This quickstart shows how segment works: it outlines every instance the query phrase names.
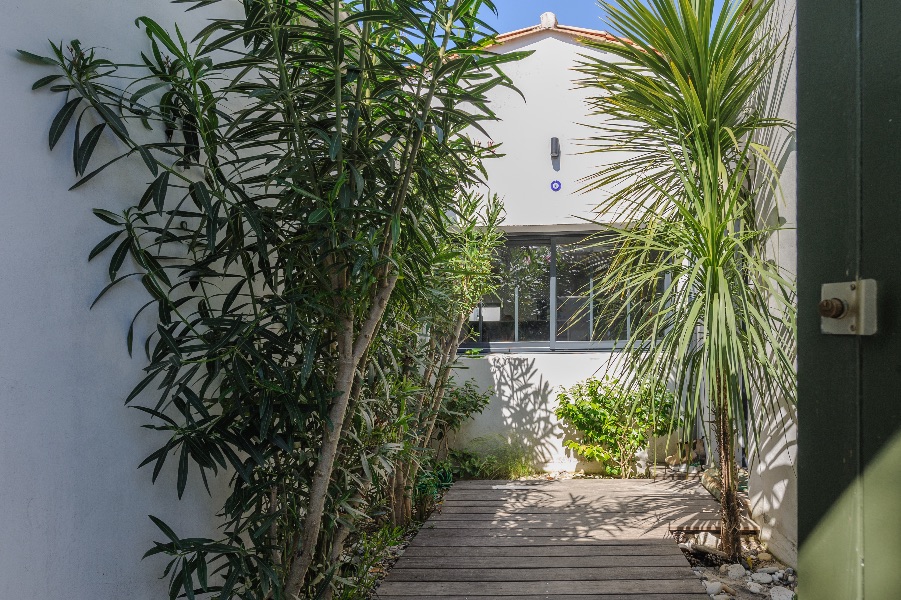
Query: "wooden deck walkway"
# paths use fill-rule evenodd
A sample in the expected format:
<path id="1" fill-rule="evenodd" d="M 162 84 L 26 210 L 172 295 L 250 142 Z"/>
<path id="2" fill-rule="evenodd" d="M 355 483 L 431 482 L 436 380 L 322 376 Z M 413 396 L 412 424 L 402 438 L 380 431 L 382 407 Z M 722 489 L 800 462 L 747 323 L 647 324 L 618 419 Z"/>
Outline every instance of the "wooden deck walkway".
<path id="1" fill-rule="evenodd" d="M 376 592 L 380 600 L 461 600 L 494 598 L 586 600 L 636 597 L 645 600 L 702 600 L 708 597 L 671 535 L 671 529 L 704 530 L 716 527 L 719 506 L 697 482 L 638 480 L 571 480 L 548 482 L 477 481 L 456 483 L 446 496 L 441 508 L 429 519 Z"/>

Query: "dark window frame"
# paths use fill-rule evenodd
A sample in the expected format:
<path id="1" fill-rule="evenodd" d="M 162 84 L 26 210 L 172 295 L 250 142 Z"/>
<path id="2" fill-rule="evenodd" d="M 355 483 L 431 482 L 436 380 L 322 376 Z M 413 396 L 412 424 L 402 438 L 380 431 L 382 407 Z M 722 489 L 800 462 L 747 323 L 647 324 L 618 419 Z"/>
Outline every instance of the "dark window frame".
<path id="1" fill-rule="evenodd" d="M 558 246 L 583 241 L 601 232 L 585 232 L 578 234 L 560 232 L 544 234 L 507 234 L 507 246 L 546 245 L 550 247 L 549 315 L 550 327 L 550 339 L 545 341 L 479 342 L 468 341 L 460 346 L 460 353 L 479 351 L 484 354 L 499 353 L 528 352 L 608 352 L 621 350 L 625 345 L 625 339 L 584 341 L 562 341 L 557 339 L 558 294 L 557 277 Z M 519 308 L 518 289 L 516 287 L 514 304 L 514 335 L 518 338 L 519 320 Z M 631 311 L 628 306 L 625 328 L 626 337 L 631 336 Z M 476 309 L 479 313 L 478 330 L 480 340 L 483 336 L 482 304 Z M 593 306 L 593 297 L 589 295 L 589 305 Z"/>

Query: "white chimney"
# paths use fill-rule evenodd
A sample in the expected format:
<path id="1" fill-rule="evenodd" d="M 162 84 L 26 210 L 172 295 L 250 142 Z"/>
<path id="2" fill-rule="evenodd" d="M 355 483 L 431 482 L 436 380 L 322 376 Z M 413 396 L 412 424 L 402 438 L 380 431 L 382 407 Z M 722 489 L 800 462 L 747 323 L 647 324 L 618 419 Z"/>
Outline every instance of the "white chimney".
<path id="1" fill-rule="evenodd" d="M 552 12 L 544 12 L 540 17 L 540 27 L 543 29 L 552 29 L 557 27 L 558 23 L 556 15 Z"/>

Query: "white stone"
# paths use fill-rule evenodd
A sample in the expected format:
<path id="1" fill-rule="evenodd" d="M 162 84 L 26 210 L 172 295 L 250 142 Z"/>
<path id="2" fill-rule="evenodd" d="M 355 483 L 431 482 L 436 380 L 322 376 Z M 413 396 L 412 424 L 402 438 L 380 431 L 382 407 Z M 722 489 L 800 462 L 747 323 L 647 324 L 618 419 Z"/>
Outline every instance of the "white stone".
<path id="1" fill-rule="evenodd" d="M 556 15 L 552 12 L 546 12 L 541 15 L 540 20 L 540 24 L 541 28 L 546 29 L 552 29 L 557 27 L 558 21 Z"/>
<path id="2" fill-rule="evenodd" d="M 726 564 L 722 564 L 724 565 L 720 565 L 719 569 L 720 573 L 725 574 L 728 572 L 728 569 L 730 565 Z"/>
<path id="3" fill-rule="evenodd" d="M 772 560 L 772 555 L 766 552 L 759 552 L 757 556 L 758 560 L 763 561 L 768 561 Z"/>
<path id="4" fill-rule="evenodd" d="M 739 564 L 732 564 L 727 566 L 727 574 L 730 579 L 740 579 L 744 578 L 747 572 L 743 566 Z"/>
<path id="5" fill-rule="evenodd" d="M 751 577 L 753 581 L 763 584 L 768 584 L 772 583 L 773 579 L 772 575 L 765 573 L 754 573 Z"/>
<path id="6" fill-rule="evenodd" d="M 723 583 L 716 581 L 705 581 L 704 584 L 708 595 L 713 596 L 723 591 Z"/>
<path id="7" fill-rule="evenodd" d="M 727 594 L 719 594 L 711 597 L 715 600 L 731 600 L 731 596 Z"/>
<path id="8" fill-rule="evenodd" d="M 794 592 L 784 587 L 778 586 L 771 588 L 770 592 L 770 596 L 772 600 L 794 600 Z"/>
<path id="9" fill-rule="evenodd" d="M 766 568 L 762 568 L 757 570 L 757 572 L 769 574 L 773 574 L 778 573 L 779 569 L 775 567 L 768 567 Z"/>
<path id="10" fill-rule="evenodd" d="M 775 579 L 783 579 L 785 576 L 785 571 L 781 570 L 778 570 L 773 574 Z"/>
<path id="11" fill-rule="evenodd" d="M 753 581 L 747 584 L 747 590 L 755 594 L 765 594 L 765 589 L 761 584 Z"/>

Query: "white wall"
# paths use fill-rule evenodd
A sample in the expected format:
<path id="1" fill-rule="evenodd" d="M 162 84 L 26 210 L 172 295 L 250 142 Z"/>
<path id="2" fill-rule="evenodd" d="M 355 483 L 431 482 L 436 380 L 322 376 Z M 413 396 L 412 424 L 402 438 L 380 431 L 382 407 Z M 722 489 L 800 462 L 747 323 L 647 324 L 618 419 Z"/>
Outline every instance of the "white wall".
<path id="1" fill-rule="evenodd" d="M 134 18 L 148 14 L 169 28 L 176 18 L 187 32 L 197 31 L 211 9 L 184 14 L 183 7 L 163 0 L 86 0 L 75 4 L 49 0 L 14 0 L 4 3 L 4 18 L 0 24 L 2 87 L 0 91 L 0 156 L 0 257 L 0 483 L 0 599 L 29 598 L 88 600 L 120 598 L 157 600 L 165 596 L 165 582 L 158 579 L 165 561 L 157 557 L 141 562 L 141 556 L 161 535 L 146 516 L 156 514 L 186 535 L 213 535 L 213 503 L 199 485 L 190 484 L 185 500 L 177 502 L 171 469 L 152 487 L 149 470 L 135 467 L 162 442 L 163 435 L 139 428 L 147 419 L 137 411 L 123 406 L 124 398 L 141 377 L 145 359 L 139 350 L 132 360 L 126 352 L 125 337 L 129 319 L 147 297 L 139 285 L 127 286 L 107 296 L 90 312 L 91 302 L 108 280 L 103 260 L 87 264 L 88 251 L 112 229 L 90 214 L 93 206 L 118 211 L 138 200 L 149 177 L 139 163 L 112 170 L 73 193 L 66 190 L 74 181 L 71 155 L 72 137 L 66 134 L 53 154 L 48 150 L 47 133 L 51 120 L 64 101 L 61 95 L 30 91 L 31 83 L 50 71 L 16 59 L 15 48 L 49 55 L 48 40 L 80 39 L 84 45 L 106 46 L 118 58 L 136 63 L 148 39 L 134 26 Z"/>
<path id="2" fill-rule="evenodd" d="M 461 358 L 453 375 L 459 384 L 473 378 L 482 390 L 494 390 L 490 403 L 483 413 L 466 423 L 454 440 L 454 447 L 465 448 L 474 439 L 499 435 L 518 442 L 531 451 L 538 467 L 548 471 L 575 471 L 581 469 L 588 471 L 598 466 L 578 461 L 563 445 L 566 433 L 554 415 L 559 389 L 571 386 L 594 375 L 602 376 L 615 355 L 609 352 L 560 353 L 541 352 L 512 354 L 502 353 L 493 354 L 480 358 Z"/>
<path id="3" fill-rule="evenodd" d="M 504 71 L 524 95 L 525 100 L 513 91 L 500 90 L 493 93 L 491 107 L 501 118 L 500 122 L 487 124 L 486 128 L 493 141 L 501 143 L 500 152 L 506 156 L 486 162 L 489 188 L 503 198 L 506 210 L 505 227 L 513 231 L 526 227 L 550 230 L 586 228 L 585 219 L 594 217 L 594 209 L 603 199 L 597 192 L 586 194 L 578 192 L 584 185 L 581 179 L 597 171 L 599 165 L 618 160 L 615 154 L 586 154 L 586 139 L 592 135 L 592 129 L 583 124 L 598 120 L 588 117 L 587 98 L 597 92 L 576 87 L 575 81 L 581 76 L 573 71 L 583 54 L 601 54 L 579 43 L 571 36 L 550 30 L 506 42 L 494 50 L 500 52 L 534 50 L 535 54 L 522 61 L 504 66 Z M 551 137 L 560 138 L 562 156 L 556 171 L 550 155 Z M 562 191 L 553 192 L 550 184 L 556 180 L 562 183 Z"/>
<path id="4" fill-rule="evenodd" d="M 602 200 L 598 193 L 580 194 L 581 179 L 598 170 L 598 165 L 617 160 L 617 155 L 584 154 L 592 130 L 584 124 L 597 119 L 588 117 L 587 98 L 596 92 L 575 86 L 580 75 L 574 71 L 583 54 L 598 54 L 568 35 L 548 29 L 495 47 L 496 52 L 534 50 L 532 57 L 503 67 L 525 98 L 510 90 L 493 91 L 491 107 L 502 121 L 485 125 L 494 142 L 500 142 L 501 158 L 486 161 L 489 189 L 503 199 L 506 211 L 504 228 L 510 232 L 555 232 L 598 229 L 584 220 L 596 218 L 594 209 Z M 462 358 L 455 375 L 459 383 L 473 377 L 482 389 L 495 390 L 487 410 L 464 426 L 453 444 L 461 449 L 474 439 L 499 435 L 521 442 L 532 450 L 538 466 L 550 471 L 597 468 L 596 464 L 581 463 L 562 445 L 566 435 L 554 415 L 559 390 L 594 376 L 603 377 L 613 352 L 571 352 L 498 353 L 476 359 Z M 562 156 L 556 164 L 550 157 L 551 137 L 560 138 Z M 563 190 L 554 193 L 550 182 L 561 181 Z"/>
<path id="5" fill-rule="evenodd" d="M 754 520 L 761 528 L 761 537 L 773 554 L 790 565 L 797 565 L 797 514 L 798 510 L 796 461 L 797 455 L 797 408 L 780 398 L 776 418 L 761 420 L 760 443 L 751 449 L 749 492 Z M 772 253 L 781 267 L 792 274 L 797 273 L 796 226 L 796 157 L 793 140 L 784 136 L 768 142 L 773 148 L 780 148 L 784 142 L 788 144 L 782 156 L 783 174 L 781 181 L 784 200 L 779 209 L 780 216 L 786 220 L 786 228 L 773 242 Z M 792 34 L 788 46 L 788 60 L 783 73 L 777 73 L 777 78 L 786 81 L 785 94 L 773 100 L 778 103 L 780 117 L 796 123 L 796 78 L 794 58 L 795 40 Z M 775 5 L 774 11 L 784 19 L 781 25 L 783 32 L 794 26 L 795 0 L 783 0 Z M 759 398 L 754 398 L 757 414 L 764 415 Z"/>

